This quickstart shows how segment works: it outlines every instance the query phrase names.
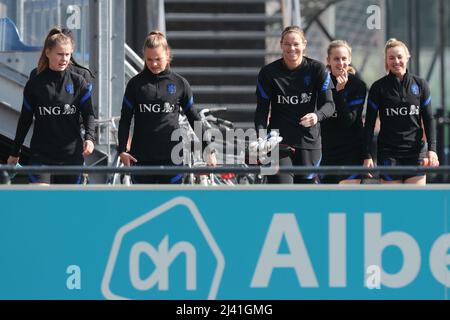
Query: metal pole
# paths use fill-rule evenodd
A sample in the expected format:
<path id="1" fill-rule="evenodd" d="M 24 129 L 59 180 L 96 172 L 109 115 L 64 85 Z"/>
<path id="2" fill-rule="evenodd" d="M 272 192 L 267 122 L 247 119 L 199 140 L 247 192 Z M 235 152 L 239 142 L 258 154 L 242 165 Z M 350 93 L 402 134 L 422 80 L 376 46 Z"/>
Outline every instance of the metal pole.
<path id="1" fill-rule="evenodd" d="M 414 41 L 415 49 L 414 47 L 415 53 L 415 60 L 414 58 L 415 66 L 415 70 L 416 74 L 420 75 L 420 61 L 421 39 L 420 35 L 421 31 L 421 23 L 420 16 L 421 18 L 420 9 L 420 5 L 418 0 L 414 0 L 412 6 L 413 4 L 414 19 L 415 31 L 415 43 Z"/>
<path id="2" fill-rule="evenodd" d="M 301 27 L 302 27 L 301 10 L 300 4 L 300 0 L 293 0 L 293 24 L 298 26 Z"/>
<path id="3" fill-rule="evenodd" d="M 385 39 L 386 39 L 390 38 L 391 30 L 390 20 L 391 8 L 391 0 L 385 0 Z"/>
<path id="4" fill-rule="evenodd" d="M 446 49 L 446 36 L 447 38 L 446 29 L 446 22 L 447 0 L 439 0 L 439 19 L 440 49 L 440 66 L 441 64 L 440 73 L 440 80 L 441 104 L 444 116 L 447 115 L 446 96 Z M 449 163 L 448 154 L 448 137 L 444 136 L 444 142 L 443 140 L 444 147 L 447 152 L 444 153 L 445 158 L 443 158 L 445 166 Z M 446 128 L 447 133 L 449 128 Z"/>
<path id="5" fill-rule="evenodd" d="M 165 34 L 166 32 L 165 15 L 165 11 L 164 0 L 159 0 L 158 7 L 158 26 L 159 30 Z"/>
<path id="6" fill-rule="evenodd" d="M 98 107 L 98 116 L 99 120 L 106 120 L 112 117 L 120 114 L 121 103 L 124 91 L 125 79 L 124 73 L 125 45 L 125 4 L 124 0 L 90 0 L 90 24 L 92 32 L 91 37 L 91 45 L 90 66 L 92 70 L 96 75 L 93 99 L 94 105 Z M 108 126 L 104 126 L 102 131 L 98 131 L 98 148 L 107 154 L 109 163 L 112 159 L 110 130 Z"/>
<path id="7" fill-rule="evenodd" d="M 418 67 L 419 61 L 418 57 L 419 55 L 417 43 L 418 34 L 419 30 L 417 25 L 416 16 L 417 18 L 416 11 L 416 4 L 417 4 L 416 0 L 406 1 L 407 10 L 408 14 L 408 43 L 411 50 L 412 50 L 413 56 L 410 66 L 412 72 L 418 75 Z"/>

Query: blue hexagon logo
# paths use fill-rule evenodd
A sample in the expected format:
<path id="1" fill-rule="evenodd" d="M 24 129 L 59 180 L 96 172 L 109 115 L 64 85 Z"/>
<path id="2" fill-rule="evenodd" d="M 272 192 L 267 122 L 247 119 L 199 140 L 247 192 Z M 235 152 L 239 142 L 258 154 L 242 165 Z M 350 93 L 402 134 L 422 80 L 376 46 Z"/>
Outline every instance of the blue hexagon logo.
<path id="1" fill-rule="evenodd" d="M 167 202 L 121 227 L 116 234 L 113 243 L 103 278 L 101 288 L 104 297 L 108 299 L 216 299 L 225 264 L 223 255 L 198 209 L 192 200 L 186 197 L 177 197 Z"/>

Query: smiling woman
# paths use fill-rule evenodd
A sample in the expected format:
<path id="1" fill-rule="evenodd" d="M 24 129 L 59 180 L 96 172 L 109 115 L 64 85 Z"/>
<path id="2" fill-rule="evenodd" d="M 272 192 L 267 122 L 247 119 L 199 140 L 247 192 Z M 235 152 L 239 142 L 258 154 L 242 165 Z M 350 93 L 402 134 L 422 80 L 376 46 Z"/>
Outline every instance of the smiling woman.
<path id="1" fill-rule="evenodd" d="M 331 89 L 331 78 L 324 65 L 320 62 L 304 56 L 307 42 L 302 29 L 297 26 L 289 26 L 284 29 L 281 36 L 280 45 L 283 57 L 263 67 L 258 75 L 256 92 L 257 98 L 257 106 L 255 114 L 255 130 L 266 129 L 279 131 L 285 145 L 280 145 L 280 154 L 279 165 L 284 166 L 318 166 L 321 158 L 321 149 L 320 122 L 333 115 L 334 111 L 334 106 Z M 309 183 L 316 182 L 313 175 L 304 176 L 289 174 L 278 174 L 268 178 L 269 183 Z"/>
<path id="2" fill-rule="evenodd" d="M 367 91 L 365 83 L 355 75 L 355 70 L 350 66 L 352 57 L 352 49 L 346 41 L 340 40 L 334 40 L 329 44 L 327 52 L 327 66 L 331 73 L 331 77 L 334 87 L 332 90 L 336 109 L 336 113 L 330 118 L 321 123 L 322 145 L 322 160 L 321 164 L 325 166 L 341 166 L 350 165 L 360 166 L 363 162 L 363 145 L 362 141 L 363 129 L 362 114 Z M 324 175 L 320 177 L 322 183 L 338 183 L 343 184 L 360 183 L 362 177 L 358 175 Z"/>
<path id="3" fill-rule="evenodd" d="M 379 113 L 381 128 L 378 137 L 378 151 L 377 164 L 384 166 L 418 166 L 428 162 L 430 166 L 439 166 L 439 161 L 436 152 L 436 125 L 434 121 L 434 116 L 431 104 L 431 93 L 427 82 L 419 77 L 409 73 L 407 68 L 410 56 L 407 46 L 402 42 L 396 39 L 391 39 L 386 42 L 385 53 L 385 67 L 388 74 L 374 83 L 370 89 L 369 94 L 364 136 L 365 148 L 365 156 L 364 165 L 368 167 L 374 167 L 370 148 L 376 119 Z M 395 175 L 382 175 L 381 183 L 403 183 L 425 185 L 427 180 L 425 174 L 412 174 L 407 176 Z M 422 140 L 425 131 L 426 141 Z"/>

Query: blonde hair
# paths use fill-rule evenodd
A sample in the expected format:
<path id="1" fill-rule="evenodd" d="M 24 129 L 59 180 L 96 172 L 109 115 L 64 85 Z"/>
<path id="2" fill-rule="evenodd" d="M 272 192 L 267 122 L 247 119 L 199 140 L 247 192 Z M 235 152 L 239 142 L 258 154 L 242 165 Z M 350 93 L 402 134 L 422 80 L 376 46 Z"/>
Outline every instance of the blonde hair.
<path id="1" fill-rule="evenodd" d="M 327 50 L 327 54 L 328 58 L 330 58 L 332 50 L 336 48 L 338 48 L 342 47 L 346 48 L 349 54 L 349 57 L 351 60 L 352 56 L 352 49 L 348 43 L 344 40 L 333 40 L 329 45 Z M 354 75 L 356 74 L 356 70 L 351 66 L 349 65 L 347 68 L 347 72 L 352 74 Z M 327 67 L 331 72 L 331 67 L 328 63 L 327 66 Z"/>
<path id="2" fill-rule="evenodd" d="M 306 43 L 306 39 L 304 33 L 304 32 L 300 27 L 296 26 L 288 26 L 282 31 L 280 43 L 282 43 L 284 39 L 285 36 L 289 33 L 295 33 L 299 35 L 304 43 Z"/>
<path id="3" fill-rule="evenodd" d="M 144 53 L 146 49 L 154 49 L 160 47 L 161 47 L 167 52 L 169 57 L 168 62 L 168 66 L 170 66 L 170 64 L 171 60 L 172 60 L 170 47 L 167 40 L 165 36 L 161 31 L 155 30 L 148 34 L 144 42 L 143 51 Z M 146 68 L 146 65 L 143 67 Z"/>
<path id="4" fill-rule="evenodd" d="M 387 73 L 389 69 L 387 61 L 387 50 L 395 47 L 399 47 L 399 46 L 403 48 L 408 59 L 411 57 L 408 47 L 405 44 L 405 43 L 395 38 L 391 38 L 386 42 L 385 49 L 385 69 Z"/>
<path id="5" fill-rule="evenodd" d="M 40 57 L 38 61 L 37 72 L 38 74 L 45 70 L 45 69 L 49 67 L 49 61 L 45 51 L 53 49 L 57 44 L 62 45 L 70 43 L 73 50 L 75 46 L 74 40 L 71 34 L 66 31 L 68 30 L 58 27 L 53 27 L 49 32 L 44 42 L 44 46 L 41 53 Z"/>

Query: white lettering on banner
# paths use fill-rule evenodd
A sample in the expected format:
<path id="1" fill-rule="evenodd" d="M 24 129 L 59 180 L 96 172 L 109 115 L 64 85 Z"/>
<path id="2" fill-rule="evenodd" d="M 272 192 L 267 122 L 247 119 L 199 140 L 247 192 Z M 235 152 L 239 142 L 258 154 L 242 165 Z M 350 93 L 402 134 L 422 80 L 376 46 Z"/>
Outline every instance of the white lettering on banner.
<path id="1" fill-rule="evenodd" d="M 365 213 L 364 218 L 364 286 L 370 289 L 379 289 L 382 285 L 392 288 L 402 288 L 413 282 L 419 273 L 421 265 L 421 254 L 419 246 L 415 238 L 405 232 L 393 231 L 382 234 L 382 217 L 380 213 Z M 300 286 L 314 288 L 319 287 L 318 281 L 299 226 L 294 213 L 275 213 L 272 218 L 250 285 L 251 288 L 268 288 L 273 272 L 276 268 L 293 268 Z M 347 287 L 347 244 L 346 213 L 330 213 L 328 217 L 328 240 L 329 252 L 328 259 L 329 287 Z M 448 267 L 450 263 L 450 234 L 446 234 L 439 237 L 433 244 L 430 254 L 429 261 L 431 272 L 438 282 L 450 288 L 450 272 Z M 384 271 L 382 258 L 384 250 L 389 246 L 397 247 L 401 252 L 403 260 L 400 270 L 396 273 L 390 274 Z M 279 250 L 284 237 L 289 253 L 280 254 Z"/>
<path id="2" fill-rule="evenodd" d="M 136 289 L 144 291 L 150 289 L 158 283 L 158 289 L 162 291 L 169 291 L 169 268 L 178 255 L 184 253 L 186 257 L 186 290 L 196 290 L 197 279 L 196 274 L 196 251 L 194 247 L 191 243 L 183 241 L 176 243 L 169 251 L 169 237 L 166 235 L 159 245 L 157 251 L 150 243 L 141 241 L 134 244 L 131 250 L 129 264 L 129 268 L 131 283 Z M 150 276 L 145 279 L 140 278 L 140 254 L 146 254 L 155 264 L 155 269 Z"/>
<path id="3" fill-rule="evenodd" d="M 250 287 L 255 288 L 261 288 L 268 287 L 272 273 L 275 268 L 294 268 L 296 273 L 299 284 L 304 287 L 318 287 L 319 285 L 300 231 L 295 215 L 291 213 L 287 214 L 274 214 L 256 267 Z M 278 252 L 284 236 L 290 252 L 289 254 L 279 254 Z"/>
<path id="4" fill-rule="evenodd" d="M 450 272 L 449 268 L 450 264 L 450 254 L 448 253 L 450 249 L 450 234 L 444 234 L 438 238 L 432 246 L 429 258 L 429 262 L 431 271 L 434 277 L 441 283 L 447 287 L 450 287 Z"/>
<path id="5" fill-rule="evenodd" d="M 329 262 L 330 266 L 329 271 L 329 287 L 346 287 L 346 259 L 347 255 L 346 250 L 347 247 L 346 242 L 346 214 L 341 213 L 339 214 L 329 214 Z"/>
<path id="6" fill-rule="evenodd" d="M 371 265 L 376 265 L 381 267 L 381 284 L 393 288 L 398 288 L 403 287 L 411 283 L 416 277 L 420 269 L 421 259 L 419 246 L 414 238 L 410 235 L 404 232 L 394 231 L 382 235 L 381 222 L 381 214 L 377 213 L 366 213 L 364 217 L 365 270 Z M 403 255 L 403 265 L 399 272 L 392 274 L 385 273 L 382 267 L 382 254 L 385 248 L 390 246 L 395 246 L 399 248 Z"/>

